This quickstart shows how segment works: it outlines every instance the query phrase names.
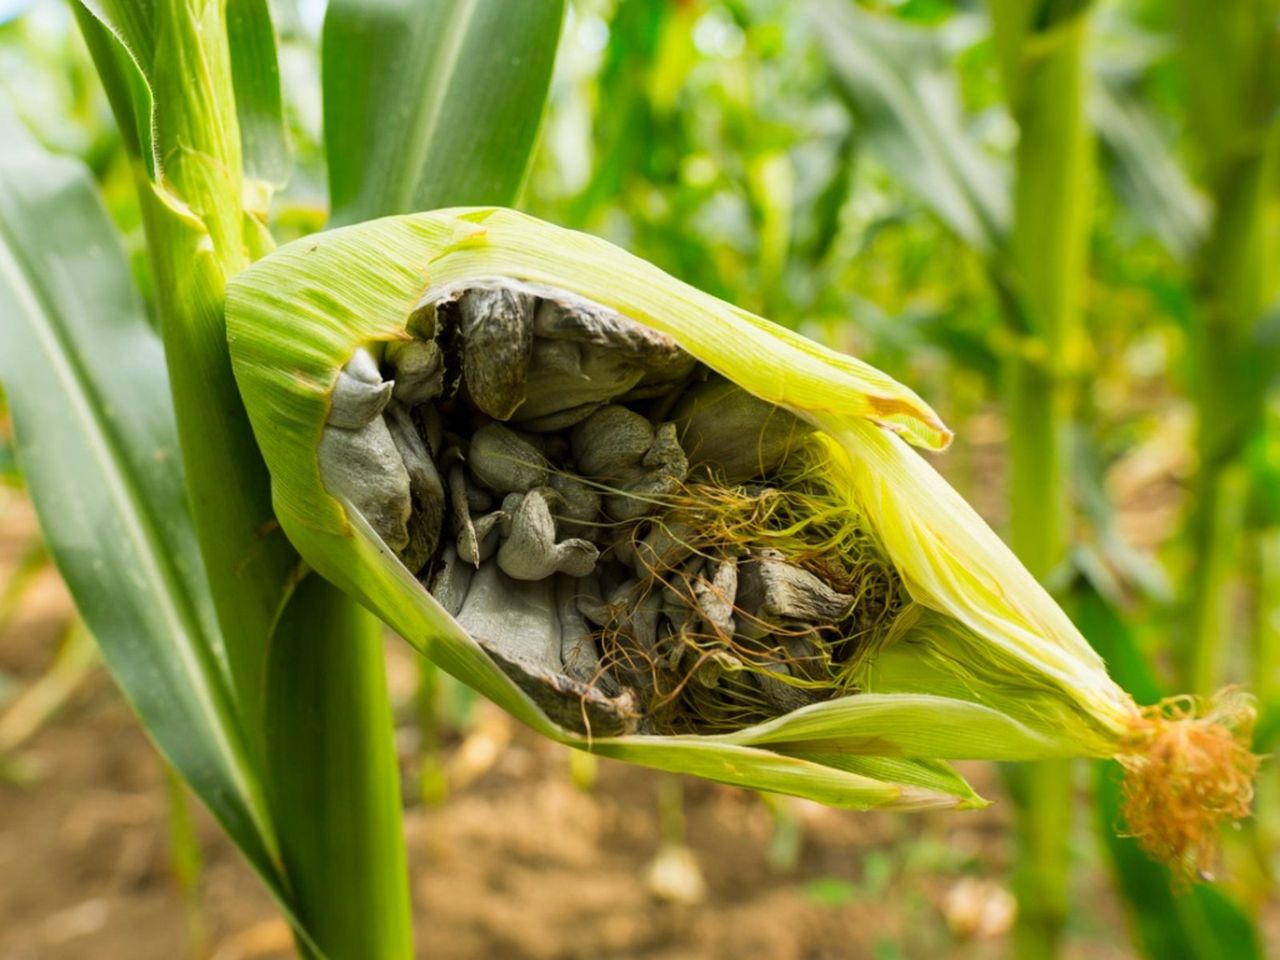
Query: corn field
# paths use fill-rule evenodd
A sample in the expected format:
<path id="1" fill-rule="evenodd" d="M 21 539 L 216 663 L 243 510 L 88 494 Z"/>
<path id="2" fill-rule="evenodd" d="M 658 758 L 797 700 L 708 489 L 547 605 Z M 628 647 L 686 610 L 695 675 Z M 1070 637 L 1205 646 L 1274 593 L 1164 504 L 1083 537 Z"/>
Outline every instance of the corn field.
<path id="1" fill-rule="evenodd" d="M 1280 529 L 1280 1 L 1254 0 L 8 0 L 0 20 L 0 959 L 75 957 L 1008 957 L 1262 958 L 1280 946 Z"/>

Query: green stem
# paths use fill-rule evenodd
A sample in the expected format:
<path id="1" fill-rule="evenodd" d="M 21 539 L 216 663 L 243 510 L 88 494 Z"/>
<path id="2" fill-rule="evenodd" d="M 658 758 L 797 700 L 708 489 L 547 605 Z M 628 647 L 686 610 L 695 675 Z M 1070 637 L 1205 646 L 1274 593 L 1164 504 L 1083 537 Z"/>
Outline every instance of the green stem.
<path id="1" fill-rule="evenodd" d="M 1069 357 L 1077 341 L 1092 197 L 1093 142 L 1086 116 L 1085 62 L 1088 4 L 1069 0 L 996 0 L 993 13 L 1006 84 L 1020 129 L 1011 256 L 1016 269 L 1018 295 L 1010 325 L 1031 333 L 1011 355 L 1006 372 L 1005 410 L 1009 429 L 1010 545 L 1042 583 L 1067 561 L 1069 542 L 1069 481 L 1067 433 L 1073 408 Z M 1021 958 L 1056 957 L 1069 911 L 1070 839 L 1072 815 L 1072 766 L 1065 760 L 1027 764 L 1007 774 L 1016 807 L 1018 848 L 1014 884 L 1019 906 L 1015 932 L 1015 954 Z"/>
<path id="2" fill-rule="evenodd" d="M 1244 519 L 1248 488 L 1247 472 L 1242 464 L 1234 463 L 1224 467 L 1203 467 L 1196 483 L 1195 507 L 1191 521 L 1194 558 L 1188 598 L 1189 647 L 1186 662 L 1186 687 L 1202 696 L 1212 694 L 1223 682 L 1227 658 L 1237 631 L 1232 627 L 1235 590 L 1239 583 L 1240 559 L 1245 538 Z"/>
<path id="3" fill-rule="evenodd" d="M 276 813 L 281 854 L 304 925 L 329 960 L 387 960 L 413 957 L 413 947 L 399 777 L 385 673 L 381 623 L 317 575 L 310 575 L 299 585 L 277 628 L 269 657 L 266 737 L 271 806 Z"/>
<path id="4" fill-rule="evenodd" d="M 149 70 L 157 169 L 136 157 L 137 178 L 193 518 L 225 647 L 225 660 L 251 758 L 262 770 L 255 804 L 270 811 L 268 830 L 274 829 L 293 906 L 310 936 L 331 960 L 401 958 L 413 954 L 396 760 L 377 621 L 335 588 L 313 575 L 291 592 L 299 560 L 274 519 L 268 474 L 245 413 L 231 368 L 223 312 L 227 282 L 272 243 L 265 230 L 243 209 L 244 170 L 228 39 L 226 0 L 157 0 L 136 14 L 153 18 Z M 114 83 L 114 104 L 122 130 L 137 129 L 131 106 Z M 90 29 L 95 59 L 103 73 L 118 69 L 118 61 Z"/>
<path id="5" fill-rule="evenodd" d="M 1046 579 L 1066 556 L 1064 422 L 1052 400 L 1060 393 L 1037 365 L 1018 358 L 1008 372 L 1006 407 L 1010 437 L 1010 540 L 1015 552 L 1040 579 Z M 1006 779 L 1015 804 L 1017 851 L 1013 887 L 1018 902 L 1014 954 L 1020 958 L 1056 957 L 1069 911 L 1070 831 L 1073 818 L 1072 764 L 1066 760 L 1030 763 L 1006 769 Z"/>
<path id="6" fill-rule="evenodd" d="M 248 222 L 242 207 L 243 167 L 223 3 L 211 2 L 193 9 L 187 0 L 158 0 L 155 13 L 154 126 L 164 177 L 153 183 L 140 160 L 137 164 L 140 198 L 192 512 L 249 744 L 256 749 L 263 688 L 264 650 L 288 590 L 298 558 L 274 521 L 268 475 L 251 430 L 231 368 L 223 312 L 227 280 L 249 265 Z"/>
<path id="7" fill-rule="evenodd" d="M 1258 533 L 1256 544 L 1258 561 L 1255 591 L 1259 599 L 1255 651 L 1255 674 L 1254 689 L 1264 711 L 1273 713 L 1280 708 L 1280 526 L 1272 526 Z M 1280 806 L 1271 811 L 1280 820 Z M 1269 744 L 1261 744 L 1262 749 L 1269 750 Z"/>
<path id="8" fill-rule="evenodd" d="M 1242 461 L 1250 437 L 1261 428 L 1263 390 L 1253 381 L 1253 328 L 1269 302 L 1274 282 L 1267 268 L 1266 194 L 1277 135 L 1267 136 L 1263 128 L 1250 139 L 1256 147 L 1221 160 L 1214 189 L 1215 215 L 1197 266 L 1199 293 L 1195 343 L 1198 470 L 1188 525 L 1190 533 L 1190 566 L 1187 576 L 1187 629 L 1180 657 L 1187 687 L 1196 693 L 1208 695 L 1224 683 L 1227 657 L 1245 626 L 1232 616 L 1234 588 L 1240 580 L 1245 532 L 1244 509 L 1248 494 L 1248 473 Z"/>
<path id="9" fill-rule="evenodd" d="M 1254 749 L 1265 755 L 1273 752 L 1280 730 L 1280 527 L 1272 526 L 1258 533 L 1256 540 L 1257 562 L 1255 590 L 1258 601 L 1258 616 L 1256 629 L 1254 690 L 1260 705 L 1259 735 Z M 1270 854 L 1280 846 L 1280 772 L 1273 765 L 1269 771 L 1264 768 L 1257 785 L 1256 824 L 1257 846 L 1265 896 L 1275 885 L 1276 869 Z"/>

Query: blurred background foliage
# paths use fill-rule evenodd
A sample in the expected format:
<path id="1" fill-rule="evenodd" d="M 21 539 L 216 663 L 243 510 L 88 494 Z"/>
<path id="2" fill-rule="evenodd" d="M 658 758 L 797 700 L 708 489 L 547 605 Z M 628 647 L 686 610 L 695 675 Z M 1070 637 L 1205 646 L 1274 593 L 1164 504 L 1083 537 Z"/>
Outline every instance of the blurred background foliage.
<path id="1" fill-rule="evenodd" d="M 1055 397 L 1050 430 L 1063 432 L 1062 467 L 1041 491 L 1045 526 L 1063 505 L 1063 548 L 1042 573 L 1138 699 L 1244 683 L 1260 698 L 1256 750 L 1272 754 L 1280 741 L 1280 137 L 1280 4 L 1275 0 L 1067 0 L 968 2 L 919 0 L 574 0 L 562 40 L 545 125 L 521 206 L 537 216 L 603 235 L 697 286 L 875 363 L 923 394 L 958 434 L 954 448 L 934 461 L 1001 532 L 1010 534 L 1008 462 L 1028 440 L 1023 405 L 1009 402 L 1008 379 L 1019 363 L 1041 371 Z M 151 290 L 131 175 L 100 86 L 66 8 L 52 0 L 0 2 L 0 73 L 5 121 L 25 124 L 52 150 L 82 157 L 94 172 L 129 248 L 140 288 Z M 1137 948 L 1152 956 L 1250 956 L 1264 951 L 1256 923 L 1274 915 L 1280 850 L 1280 773 L 1264 764 L 1256 821 L 1228 840 L 1221 884 L 1181 892 L 1122 840 L 1105 840 Z M 319 230 L 326 217 L 317 48 L 323 0 L 274 1 L 296 167 L 272 211 L 279 237 Z M 1065 92 L 1081 96 L 1081 170 L 1028 198 L 1027 184 L 1045 165 L 1019 156 L 1056 121 L 1027 77 L 1076 31 Z M 1069 277 L 1072 320 L 1049 331 L 1037 317 L 1038 277 L 1053 276 L 1063 249 L 1026 232 L 1037 210 L 1063 211 L 1080 224 L 1082 261 Z M 428 670 L 418 691 L 424 799 L 438 803 L 443 790 L 440 726 L 467 728 L 474 713 L 468 697 Z M 1116 801 L 1111 774 L 1077 766 L 1064 786 L 1110 839 Z M 16 482 L 12 451 L 0 429 L 0 482 Z M 593 770 L 575 765 L 573 777 L 589 784 Z M 1033 952 L 1054 952 L 1052 932 Z"/>

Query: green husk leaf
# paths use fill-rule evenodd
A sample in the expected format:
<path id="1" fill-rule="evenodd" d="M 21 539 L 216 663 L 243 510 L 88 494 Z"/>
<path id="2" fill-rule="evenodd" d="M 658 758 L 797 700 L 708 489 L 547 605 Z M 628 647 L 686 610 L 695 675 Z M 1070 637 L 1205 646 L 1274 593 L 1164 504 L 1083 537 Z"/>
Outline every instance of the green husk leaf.
<path id="1" fill-rule="evenodd" d="M 698 344 L 681 335 L 681 344 L 710 362 L 738 372 L 748 363 L 766 391 L 791 390 L 811 403 L 861 411 L 926 442 L 941 443 L 950 435 L 917 397 L 866 365 L 832 353 L 685 286 L 603 242 L 500 209 L 472 209 L 399 217 L 335 231 L 283 247 L 232 282 L 228 296 L 229 340 L 242 391 L 272 473 L 277 514 L 297 548 L 319 572 L 358 597 L 422 653 L 547 736 L 610 755 L 762 789 L 782 791 L 847 806 L 975 803 L 972 791 L 933 763 L 918 766 L 904 756 L 898 782 L 753 746 L 746 730 L 731 740 L 700 737 L 582 738 L 552 723 L 443 610 L 354 511 L 348 512 L 323 489 L 315 455 L 337 371 L 361 343 L 400 339 L 426 287 L 476 275 L 513 275 L 579 292 L 660 327 L 672 315 L 696 316 L 703 329 Z M 779 353 L 795 361 L 785 384 L 777 374 Z M 864 711 L 875 712 L 877 701 L 867 701 Z M 724 357 L 726 340 L 735 355 Z M 846 756 L 838 764 L 858 766 Z"/>
<path id="2" fill-rule="evenodd" d="M 1243 801 L 1250 758 L 1241 740 L 1252 718 L 1247 702 L 1225 700 L 1208 710 L 1158 707 L 1144 712 L 1108 677 L 1101 659 L 1004 544 L 903 439 L 940 447 L 951 435 L 915 395 L 872 367 L 830 351 L 681 283 L 603 241 L 497 208 L 464 208 L 380 220 L 298 241 L 269 256 L 231 284 L 228 299 L 228 329 L 236 375 L 272 477 L 277 517 L 305 559 L 322 574 L 358 597 L 421 652 L 541 732 L 568 744 L 668 769 L 855 806 L 922 803 L 910 779 L 963 804 L 974 798 L 931 761 L 963 757 L 1002 759 L 1121 755 L 1142 779 L 1143 803 L 1159 793 L 1158 764 L 1148 763 L 1155 745 L 1185 736 L 1233 774 L 1231 803 Z M 801 472 L 818 470 L 825 483 L 826 508 L 865 517 L 910 601 L 887 632 L 877 630 L 854 664 L 853 693 L 727 735 L 582 737 L 552 722 L 439 605 L 357 511 L 325 490 L 317 454 L 339 372 L 357 350 L 408 339 L 417 313 L 438 292 L 495 277 L 542 284 L 587 298 L 670 337 L 689 354 L 746 391 L 818 427 L 792 457 Z M 894 759 L 911 767 L 906 778 L 881 766 L 856 763 L 859 757 Z M 1151 822 L 1149 835 L 1162 838 L 1163 823 Z"/>

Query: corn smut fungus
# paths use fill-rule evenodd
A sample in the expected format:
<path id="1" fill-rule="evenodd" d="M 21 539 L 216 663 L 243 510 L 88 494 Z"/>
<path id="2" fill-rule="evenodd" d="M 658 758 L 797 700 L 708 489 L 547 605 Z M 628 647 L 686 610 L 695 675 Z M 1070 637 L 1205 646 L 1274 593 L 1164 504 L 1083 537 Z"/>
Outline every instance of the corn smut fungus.
<path id="1" fill-rule="evenodd" d="M 1190 699 L 1140 709 L 1110 682 L 1095 702 L 1054 673 L 983 639 L 973 625 L 930 600 L 889 558 L 872 505 L 860 503 L 838 446 L 810 421 L 758 398 L 688 355 L 671 337 L 567 290 L 505 278 L 475 278 L 430 292 L 413 313 L 405 340 L 366 344 L 339 374 L 318 456 L 328 490 L 355 508 L 452 617 L 554 722 L 585 736 L 718 734 L 739 730 L 817 703 L 867 691 L 957 694 L 1045 724 L 1078 723 L 1100 744 L 1081 752 L 1116 756 L 1126 771 L 1126 827 L 1146 849 L 1187 876 L 1211 869 L 1218 821 L 1247 816 L 1256 761 L 1247 747 L 1253 714 L 1249 698 L 1231 694 L 1205 708 Z"/>
<path id="2" fill-rule="evenodd" d="M 1114 757 L 1125 771 L 1125 830 L 1185 879 L 1211 871 L 1221 823 L 1246 817 L 1252 804 L 1254 703 L 1243 691 L 1141 707 L 1108 675 L 1105 663 L 1058 605 L 976 513 L 912 447 L 943 449 L 952 435 L 923 400 L 882 372 L 691 287 L 605 241 L 501 208 L 473 207 L 393 217 L 337 229 L 280 247 L 228 284 L 227 336 L 238 385 L 272 480 L 273 507 L 282 527 L 309 567 L 357 597 L 417 649 L 548 737 L 603 755 L 854 809 L 982 806 L 984 802 L 947 761 Z"/>
<path id="3" fill-rule="evenodd" d="M 705 369 L 666 336 L 564 291 L 498 279 L 438 293 L 416 316 L 411 340 L 386 346 L 380 363 L 362 349 L 340 375 L 319 456 L 328 485 L 354 505 L 449 612 L 555 721 L 585 734 L 709 732 L 737 729 L 830 697 L 856 692 L 853 665 L 886 631 L 909 598 L 866 523 L 824 483 L 821 467 L 806 451 L 813 428 Z"/>

